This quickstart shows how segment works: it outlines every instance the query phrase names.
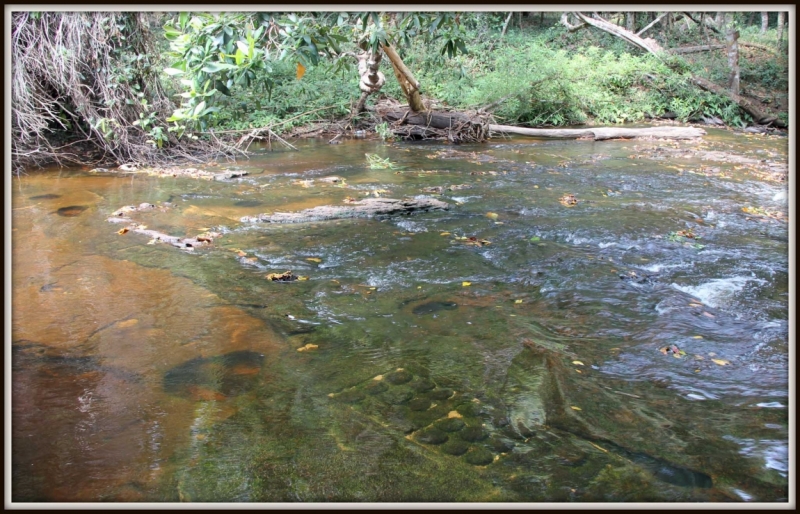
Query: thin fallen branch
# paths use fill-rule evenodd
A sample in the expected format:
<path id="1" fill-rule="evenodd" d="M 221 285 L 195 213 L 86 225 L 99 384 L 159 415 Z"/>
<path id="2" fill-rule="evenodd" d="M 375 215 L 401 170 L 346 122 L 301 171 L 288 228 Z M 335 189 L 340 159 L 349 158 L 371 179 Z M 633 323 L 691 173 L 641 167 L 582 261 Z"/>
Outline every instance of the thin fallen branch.
<path id="1" fill-rule="evenodd" d="M 677 54 L 684 54 L 695 53 L 714 50 L 723 49 L 727 46 L 723 44 L 711 44 L 709 45 L 705 45 L 675 48 L 670 50 L 670 53 Z"/>
<path id="2" fill-rule="evenodd" d="M 306 115 L 325 110 L 331 109 L 338 106 L 326 106 L 299 114 L 290 118 L 271 124 L 265 127 L 261 127 L 254 130 L 260 130 L 269 129 L 282 125 Z M 255 129 L 252 128 L 246 129 L 235 129 L 220 131 L 194 132 L 192 133 L 196 135 L 211 134 L 242 133 L 249 132 Z"/>
<path id="3" fill-rule="evenodd" d="M 657 18 L 634 35 L 641 37 L 641 35 L 652 27 L 656 24 L 662 19 L 669 14 L 671 13 L 669 12 L 665 12 L 657 17 Z"/>

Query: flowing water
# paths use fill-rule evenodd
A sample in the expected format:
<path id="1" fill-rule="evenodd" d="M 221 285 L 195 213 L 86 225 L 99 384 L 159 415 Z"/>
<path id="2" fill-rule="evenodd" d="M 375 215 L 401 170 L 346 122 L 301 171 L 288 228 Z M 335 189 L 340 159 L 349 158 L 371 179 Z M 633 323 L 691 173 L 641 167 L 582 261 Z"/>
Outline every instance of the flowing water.
<path id="1" fill-rule="evenodd" d="M 515 502 L 658 501 L 787 501 L 789 464 L 788 223 L 759 213 L 787 213 L 787 183 L 763 179 L 787 162 L 787 139 L 712 131 L 702 142 L 558 141 L 511 139 L 476 146 L 350 141 L 337 145 L 305 140 L 296 152 L 263 150 L 249 162 L 209 164 L 208 170 L 248 171 L 246 176 L 219 181 L 96 172 L 83 168 L 32 172 L 12 180 L 12 501 L 232 501 Z M 398 198 L 428 194 L 437 186 L 452 209 L 384 219 L 355 219 L 285 225 L 241 222 L 243 216 L 303 209 L 371 195 Z M 157 208 L 130 216 L 154 230 L 182 238 L 211 230 L 222 234 L 209 246 L 185 251 L 107 222 L 116 209 L 145 202 Z M 309 279 L 274 283 L 265 276 L 289 270 Z M 371 169 L 365 152 L 394 162 L 395 168 Z M 333 174 L 345 180 L 336 184 L 318 180 Z"/>

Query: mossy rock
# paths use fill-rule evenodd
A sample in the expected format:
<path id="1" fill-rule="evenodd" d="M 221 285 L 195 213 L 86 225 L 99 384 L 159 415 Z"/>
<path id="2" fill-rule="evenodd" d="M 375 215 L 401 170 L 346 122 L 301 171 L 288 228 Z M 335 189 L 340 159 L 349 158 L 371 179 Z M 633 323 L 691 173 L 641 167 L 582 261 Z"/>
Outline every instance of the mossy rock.
<path id="1" fill-rule="evenodd" d="M 361 391 L 357 390 L 347 390 L 335 395 L 334 399 L 346 403 L 357 403 L 361 401 L 365 398 L 365 394 Z"/>
<path id="2" fill-rule="evenodd" d="M 447 418 L 436 423 L 436 428 L 446 432 L 455 432 L 463 429 L 466 425 L 464 421 L 458 418 Z"/>
<path id="3" fill-rule="evenodd" d="M 416 439 L 421 442 L 427 444 L 435 445 L 439 445 L 444 443 L 448 441 L 449 437 L 447 434 L 438 429 L 434 427 L 430 427 L 421 431 L 416 434 Z"/>
<path id="4" fill-rule="evenodd" d="M 427 392 L 432 390 L 436 387 L 435 383 L 431 380 L 426 378 L 419 378 L 410 384 L 410 385 L 416 392 L 421 393 Z"/>
<path id="5" fill-rule="evenodd" d="M 474 402 L 468 402 L 460 404 L 456 408 L 457 412 L 461 414 L 466 417 L 477 417 L 481 415 L 483 410 L 481 405 Z"/>
<path id="6" fill-rule="evenodd" d="M 465 455 L 465 459 L 468 463 L 479 466 L 484 466 L 489 464 L 494 461 L 494 455 L 490 451 L 485 448 L 479 447 L 474 447 Z"/>
<path id="7" fill-rule="evenodd" d="M 403 370 L 399 370 L 388 374 L 385 378 L 388 382 L 394 385 L 399 385 L 404 384 L 409 382 L 413 379 L 413 375 L 407 371 Z"/>
<path id="8" fill-rule="evenodd" d="M 429 395 L 430 398 L 436 400 L 445 400 L 449 398 L 453 395 L 453 390 L 444 388 L 446 389 L 438 389 L 430 392 Z"/>
<path id="9" fill-rule="evenodd" d="M 502 439 L 498 437 L 492 437 L 487 444 L 491 449 L 499 453 L 507 453 L 511 451 L 515 447 L 515 443 Z"/>
<path id="10" fill-rule="evenodd" d="M 384 393 L 380 396 L 387 402 L 393 405 L 398 405 L 403 404 L 407 402 L 413 398 L 414 394 L 410 389 L 406 388 L 394 388 Z"/>
<path id="11" fill-rule="evenodd" d="M 424 411 L 429 409 L 431 405 L 431 401 L 426 398 L 415 398 L 408 403 L 408 407 L 413 411 Z"/>
<path id="12" fill-rule="evenodd" d="M 465 454 L 470 449 L 470 445 L 464 441 L 456 439 L 451 439 L 445 443 L 441 447 L 441 449 L 444 453 L 455 456 L 459 456 Z"/>
<path id="13" fill-rule="evenodd" d="M 473 426 L 471 427 L 467 427 L 460 432 L 459 435 L 463 440 L 470 442 L 476 442 L 481 441 L 487 438 L 489 434 L 481 427 Z"/>
<path id="14" fill-rule="evenodd" d="M 423 411 L 409 411 L 409 418 L 414 424 L 420 428 L 430 425 L 443 416 L 432 409 Z"/>
<path id="15" fill-rule="evenodd" d="M 366 386 L 365 390 L 367 394 L 372 395 L 376 395 L 387 391 L 389 387 L 386 383 L 382 381 L 372 380 L 371 383 Z"/>

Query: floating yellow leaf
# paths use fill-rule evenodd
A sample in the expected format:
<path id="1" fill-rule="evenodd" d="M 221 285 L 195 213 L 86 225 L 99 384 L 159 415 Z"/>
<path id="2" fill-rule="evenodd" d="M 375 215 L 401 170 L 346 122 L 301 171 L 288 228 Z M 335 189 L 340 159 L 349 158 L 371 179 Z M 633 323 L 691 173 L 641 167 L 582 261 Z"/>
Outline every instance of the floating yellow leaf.
<path id="1" fill-rule="evenodd" d="M 440 236 L 447 236 L 451 234 L 450 232 L 444 232 L 440 233 Z"/>
<path id="2" fill-rule="evenodd" d="M 523 302 L 523 300 L 522 299 L 518 299 L 513 303 L 518 304 L 522 304 Z"/>
<path id="3" fill-rule="evenodd" d="M 297 64 L 296 77 L 299 80 L 304 76 L 306 69 L 302 64 L 298 62 Z"/>
<path id="4" fill-rule="evenodd" d="M 486 217 L 488 217 L 490 219 L 494 220 L 498 219 L 499 215 L 496 213 L 492 212 L 488 212 L 487 214 L 486 212 Z"/>
<path id="5" fill-rule="evenodd" d="M 712 359 L 713 362 L 721 366 L 729 365 L 730 363 L 729 361 L 722 359 Z"/>
<path id="6" fill-rule="evenodd" d="M 575 406 L 571 406 L 570 408 L 577 411 L 581 411 L 582 409 L 579 407 Z"/>
<path id="7" fill-rule="evenodd" d="M 318 348 L 318 345 L 317 345 L 309 343 L 304 346 L 297 349 L 298 352 L 302 352 Z"/>
<path id="8" fill-rule="evenodd" d="M 127 228 L 123 228 L 118 231 L 118 234 L 122 235 L 127 233 L 130 230 Z"/>
<path id="9" fill-rule="evenodd" d="M 702 336 L 697 335 L 692 337 L 694 338 L 692 339 L 703 339 L 703 337 Z"/>
<path id="10" fill-rule="evenodd" d="M 586 365 L 580 361 L 576 360 L 571 362 L 573 363 L 571 364 L 583 366 Z"/>
<path id="11" fill-rule="evenodd" d="M 314 257 L 310 257 L 305 259 L 308 261 L 309 261 L 317 263 L 321 263 L 322 261 L 322 259 Z"/>
<path id="12" fill-rule="evenodd" d="M 463 287 L 466 287 L 471 285 L 471 282 L 465 281 L 463 281 L 462 284 Z"/>
<path id="13" fill-rule="evenodd" d="M 454 410 L 452 411 L 450 411 L 447 416 L 449 418 L 462 418 L 463 416 L 458 412 Z"/>
<path id="14" fill-rule="evenodd" d="M 309 280 L 309 277 L 307 276 L 298 276 L 297 280 L 300 281 L 305 281 Z"/>

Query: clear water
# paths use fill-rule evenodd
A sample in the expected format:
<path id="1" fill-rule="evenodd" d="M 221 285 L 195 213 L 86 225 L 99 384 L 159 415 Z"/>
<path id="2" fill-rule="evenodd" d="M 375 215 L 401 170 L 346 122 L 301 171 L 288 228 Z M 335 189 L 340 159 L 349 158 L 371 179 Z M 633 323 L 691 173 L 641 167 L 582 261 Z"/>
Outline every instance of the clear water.
<path id="1" fill-rule="evenodd" d="M 584 502 L 589 501 L 788 501 L 788 223 L 744 213 L 743 206 L 787 211 L 787 184 L 756 179 L 758 167 L 787 161 L 787 140 L 714 131 L 700 143 L 503 140 L 479 146 L 302 142 L 298 152 L 264 152 L 249 161 L 208 167 L 249 171 L 245 178 L 220 181 L 93 173 L 88 168 L 34 172 L 12 180 L 12 501 L 239 501 L 243 502 L 318 501 Z M 416 196 L 437 185 L 452 209 L 391 219 L 344 220 L 283 226 L 238 221 L 244 216 L 333 204 L 386 190 L 385 197 Z M 146 202 L 159 207 L 131 217 L 169 235 L 192 236 L 208 230 L 224 233 L 212 246 L 187 252 L 134 233 L 122 234 L 106 218 L 119 207 Z M 704 161 L 696 156 L 659 158 L 658 147 L 717 151 L 769 161 L 756 165 Z M 369 169 L 365 152 L 388 158 L 403 169 Z M 290 283 L 268 282 L 265 275 L 290 270 L 309 279 Z M 316 181 L 307 188 L 295 181 L 344 176 L 344 187 Z M 689 229 L 701 239 L 679 241 L 669 234 Z M 461 236 L 492 242 L 481 247 L 464 244 Z M 674 345 L 686 353 L 679 358 L 659 350 Z M 579 202 L 569 208 L 558 200 L 571 193 Z"/>

